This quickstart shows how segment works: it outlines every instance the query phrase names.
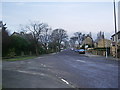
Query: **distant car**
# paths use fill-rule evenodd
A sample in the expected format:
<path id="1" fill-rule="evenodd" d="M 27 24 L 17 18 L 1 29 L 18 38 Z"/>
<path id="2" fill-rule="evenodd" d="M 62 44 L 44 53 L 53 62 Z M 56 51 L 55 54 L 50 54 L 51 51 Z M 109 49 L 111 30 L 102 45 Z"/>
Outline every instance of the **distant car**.
<path id="1" fill-rule="evenodd" d="M 73 50 L 76 52 L 78 52 L 78 49 Z"/>
<path id="2" fill-rule="evenodd" d="M 79 54 L 85 54 L 85 49 L 80 49 L 78 50 Z"/>

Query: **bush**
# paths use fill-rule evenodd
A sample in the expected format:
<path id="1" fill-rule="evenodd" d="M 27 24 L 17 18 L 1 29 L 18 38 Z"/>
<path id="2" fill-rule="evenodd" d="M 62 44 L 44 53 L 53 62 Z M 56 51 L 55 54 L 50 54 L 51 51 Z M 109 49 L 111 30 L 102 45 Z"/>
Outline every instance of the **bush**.
<path id="1" fill-rule="evenodd" d="M 15 50 L 14 48 L 10 49 L 9 50 L 9 54 L 6 56 L 10 57 L 14 57 L 16 55 Z"/>
<path id="2" fill-rule="evenodd" d="M 17 36 L 13 35 L 15 36 L 10 36 L 11 41 L 10 46 L 10 48 L 14 48 L 14 53 L 15 51 L 16 55 L 21 55 L 21 52 L 29 52 L 29 42 L 23 38 L 19 36 Z"/>

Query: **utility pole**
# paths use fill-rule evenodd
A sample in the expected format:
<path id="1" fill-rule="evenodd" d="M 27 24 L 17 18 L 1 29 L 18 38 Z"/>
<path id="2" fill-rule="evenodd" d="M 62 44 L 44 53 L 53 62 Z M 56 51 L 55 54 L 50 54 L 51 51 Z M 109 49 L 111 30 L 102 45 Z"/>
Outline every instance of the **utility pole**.
<path id="1" fill-rule="evenodd" d="M 107 39 L 106 42 L 106 59 L 108 57 L 107 48 L 108 47 L 107 44 Z"/>
<path id="2" fill-rule="evenodd" d="M 114 3 L 114 19 L 115 31 L 115 52 L 116 56 L 115 54 L 117 60 L 117 31 L 116 18 L 116 13 L 115 4 L 115 0 L 114 0 L 113 5 Z"/>

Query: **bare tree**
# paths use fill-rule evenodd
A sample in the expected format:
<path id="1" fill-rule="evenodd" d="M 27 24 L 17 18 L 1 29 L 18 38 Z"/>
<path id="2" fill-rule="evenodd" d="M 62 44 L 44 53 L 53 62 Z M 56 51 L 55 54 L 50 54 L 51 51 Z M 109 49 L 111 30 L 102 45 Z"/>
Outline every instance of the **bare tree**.
<path id="1" fill-rule="evenodd" d="M 48 27 L 44 28 L 44 29 L 42 33 L 40 41 L 41 39 L 41 43 L 44 48 L 46 53 L 47 53 L 48 49 L 48 45 L 50 41 L 51 30 L 53 30 L 49 27 Z"/>
<path id="2" fill-rule="evenodd" d="M 104 39 L 104 32 L 101 32 L 101 31 L 97 33 L 97 37 L 96 41 L 99 41 L 100 39 Z"/>
<path id="3" fill-rule="evenodd" d="M 73 34 L 77 37 L 79 38 L 77 40 L 79 44 L 80 45 L 82 41 L 82 33 L 81 32 L 77 32 Z"/>
<path id="4" fill-rule="evenodd" d="M 56 29 L 54 30 L 53 31 L 51 36 L 52 38 L 52 40 L 55 44 L 56 42 L 56 48 L 58 48 L 59 52 L 61 47 L 60 48 L 61 44 L 61 42 L 65 40 L 65 38 L 66 40 L 68 36 L 65 30 L 63 29 Z"/>
<path id="5" fill-rule="evenodd" d="M 70 43 L 71 47 L 75 47 L 75 43 L 78 39 L 78 37 L 74 36 L 70 38 Z"/>
<path id="6" fill-rule="evenodd" d="M 80 46 L 82 43 L 82 42 L 85 38 L 85 34 L 83 34 L 80 32 L 76 32 L 75 31 L 74 36 L 71 37 L 69 42 L 70 42 L 71 47 L 75 47 L 75 42 L 77 41 L 79 44 L 79 48 Z"/>
<path id="7" fill-rule="evenodd" d="M 30 24 L 25 26 L 25 28 L 22 28 L 23 30 L 29 33 L 32 33 L 33 37 L 34 41 L 33 39 L 36 50 L 36 55 L 38 55 L 39 42 L 40 44 L 42 41 L 42 37 L 43 39 L 42 35 L 44 30 L 47 30 L 45 29 L 49 26 L 45 23 L 34 22 L 30 23 Z"/>

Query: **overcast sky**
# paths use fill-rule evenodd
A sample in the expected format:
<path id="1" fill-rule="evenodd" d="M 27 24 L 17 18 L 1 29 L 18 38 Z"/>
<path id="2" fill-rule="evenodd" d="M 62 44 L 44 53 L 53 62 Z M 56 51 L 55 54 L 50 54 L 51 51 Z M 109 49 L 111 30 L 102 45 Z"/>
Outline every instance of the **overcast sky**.
<path id="1" fill-rule="evenodd" d="M 19 25 L 21 24 L 25 25 L 29 23 L 29 20 L 34 21 L 38 21 L 48 23 L 48 25 L 52 27 L 52 29 L 61 28 L 65 29 L 70 37 L 71 36 L 72 36 L 74 32 L 80 32 L 88 34 L 86 33 L 92 32 L 92 36 L 95 38 L 97 33 L 100 31 L 106 32 L 105 33 L 105 37 L 110 38 L 111 36 L 114 32 L 114 27 L 113 8 L 113 2 L 20 2 L 3 2 L 2 5 L 2 19 L 7 25 L 11 33 L 15 31 L 17 32 L 20 30 Z"/>

